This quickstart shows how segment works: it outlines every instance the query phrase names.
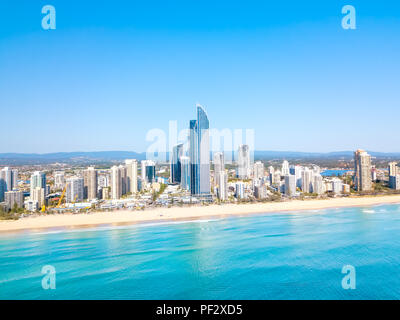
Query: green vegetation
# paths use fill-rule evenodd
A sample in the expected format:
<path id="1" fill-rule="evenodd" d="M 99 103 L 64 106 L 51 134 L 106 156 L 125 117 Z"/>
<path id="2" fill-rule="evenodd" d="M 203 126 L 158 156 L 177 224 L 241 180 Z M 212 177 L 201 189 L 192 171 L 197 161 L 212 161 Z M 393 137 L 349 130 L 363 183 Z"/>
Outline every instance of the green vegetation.
<path id="1" fill-rule="evenodd" d="M 318 194 L 316 193 L 304 193 L 303 195 L 306 197 L 318 197 Z"/>
<path id="2" fill-rule="evenodd" d="M 21 214 L 25 212 L 24 208 L 19 208 L 17 204 L 16 202 L 10 212 L 13 213 L 17 214 Z"/>
<path id="3" fill-rule="evenodd" d="M 128 192 L 120 197 L 123 199 L 130 197 L 132 194 L 132 192 Z"/>
<path id="4" fill-rule="evenodd" d="M 384 182 L 376 182 L 374 186 L 374 190 L 377 192 L 390 192 L 393 190 L 389 188 L 388 187 Z"/>
<path id="5" fill-rule="evenodd" d="M 24 209 L 19 208 L 15 205 L 13 209 L 9 211 L 4 209 L 3 207 L 0 207 L 0 220 L 18 220 L 20 216 L 20 214 L 24 212 Z"/>
<path id="6" fill-rule="evenodd" d="M 154 201 L 156 201 L 160 195 L 164 192 L 167 187 L 167 185 L 165 184 L 161 184 L 160 189 L 158 192 L 154 191 L 153 190 L 152 199 Z"/>
<path id="7" fill-rule="evenodd" d="M 167 184 L 161 184 L 160 189 L 158 193 L 161 194 L 164 192 L 167 187 Z"/>
<path id="8" fill-rule="evenodd" d="M 234 177 L 230 177 L 228 180 L 228 182 L 235 182 L 239 181 L 247 183 L 245 182 L 251 182 L 251 179 L 241 179 Z"/>
<path id="9" fill-rule="evenodd" d="M 275 192 L 267 199 L 270 201 L 280 201 L 282 200 L 282 196 L 281 193 L 277 192 Z"/>
<path id="10" fill-rule="evenodd" d="M 0 211 L 0 220 L 18 220 L 19 218 L 19 214 L 8 212 Z"/>
<path id="11" fill-rule="evenodd" d="M 342 176 L 342 179 L 344 183 L 350 185 L 350 187 L 353 183 L 353 177 L 351 176 Z"/>

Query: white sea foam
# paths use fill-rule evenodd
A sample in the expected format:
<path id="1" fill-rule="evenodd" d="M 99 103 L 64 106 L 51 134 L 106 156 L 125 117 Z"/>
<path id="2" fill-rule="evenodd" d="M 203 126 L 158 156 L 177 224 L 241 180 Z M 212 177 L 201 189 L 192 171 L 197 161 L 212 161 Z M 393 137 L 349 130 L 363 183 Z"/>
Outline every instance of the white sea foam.
<path id="1" fill-rule="evenodd" d="M 367 213 L 371 214 L 377 212 L 375 210 L 363 209 L 362 211 L 363 213 Z"/>

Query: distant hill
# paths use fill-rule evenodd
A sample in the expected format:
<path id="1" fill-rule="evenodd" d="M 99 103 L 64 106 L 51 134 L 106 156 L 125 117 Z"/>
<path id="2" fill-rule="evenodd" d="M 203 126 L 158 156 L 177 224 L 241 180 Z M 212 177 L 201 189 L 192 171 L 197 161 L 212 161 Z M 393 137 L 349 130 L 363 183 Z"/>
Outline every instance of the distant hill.
<path id="1" fill-rule="evenodd" d="M 79 162 L 107 162 L 115 160 L 116 161 L 133 158 L 134 159 L 142 160 L 146 158 L 146 154 L 128 151 L 101 151 L 97 152 L 62 152 L 58 153 L 36 154 L 10 153 L 6 153 L 0 154 L 0 164 L 20 165 L 25 164 L 34 164 L 45 163 L 64 162 L 70 163 Z"/>
<path id="2" fill-rule="evenodd" d="M 117 161 L 121 161 L 125 159 L 133 159 L 142 160 L 146 159 L 146 153 L 144 152 L 140 153 L 131 151 L 99 151 L 97 152 L 66 152 L 39 154 L 29 153 L 31 154 L 19 153 L 0 153 L 0 165 L 9 165 L 42 164 L 58 162 L 65 163 L 93 163 Z M 346 151 L 323 153 L 284 151 L 255 151 L 254 156 L 255 160 L 288 159 L 353 159 L 353 151 Z M 384 159 L 400 159 L 400 153 L 387 153 L 368 151 L 373 157 Z M 168 153 L 166 158 L 168 159 Z"/>
<path id="3" fill-rule="evenodd" d="M 323 153 L 311 152 L 304 152 L 282 151 L 254 151 L 254 159 L 310 159 L 314 158 L 325 159 L 350 159 L 354 157 L 354 151 L 343 151 Z M 386 153 L 370 151 L 367 151 L 372 157 L 388 159 L 393 158 L 400 159 L 400 153 Z"/>
<path id="4" fill-rule="evenodd" d="M 354 151 L 343 151 L 323 153 L 304 152 L 282 151 L 254 151 L 254 158 L 257 160 L 287 159 L 287 160 L 294 159 L 324 159 L 329 160 L 339 159 L 348 160 L 353 159 L 354 155 Z M 370 151 L 366 151 L 374 158 L 385 160 L 396 159 L 400 159 L 400 153 L 386 153 Z"/>

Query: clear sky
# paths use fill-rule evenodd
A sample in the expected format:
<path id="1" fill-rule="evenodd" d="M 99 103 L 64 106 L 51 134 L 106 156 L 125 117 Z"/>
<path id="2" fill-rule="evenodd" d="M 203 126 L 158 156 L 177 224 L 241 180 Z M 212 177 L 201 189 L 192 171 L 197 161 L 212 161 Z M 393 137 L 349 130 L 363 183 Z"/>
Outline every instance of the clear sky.
<path id="1" fill-rule="evenodd" d="M 144 152 L 150 143 L 145 140 L 147 131 L 156 127 L 167 131 L 169 120 L 177 120 L 179 128 L 186 128 L 195 115 L 195 102 L 205 105 L 212 128 L 249 128 L 255 130 L 255 146 L 257 150 L 281 150 L 326 152 L 362 148 L 375 151 L 400 152 L 400 8 L 400 1 L 337 0 L 271 1 L 222 1 L 212 0 L 192 1 L 156 0 L 150 1 L 0 0 L 0 152 L 38 152 L 122 150 Z M 357 30 L 343 30 L 341 8 L 348 3 L 356 8 Z M 43 30 L 41 7 L 51 3 L 56 9 L 56 30 Z"/>

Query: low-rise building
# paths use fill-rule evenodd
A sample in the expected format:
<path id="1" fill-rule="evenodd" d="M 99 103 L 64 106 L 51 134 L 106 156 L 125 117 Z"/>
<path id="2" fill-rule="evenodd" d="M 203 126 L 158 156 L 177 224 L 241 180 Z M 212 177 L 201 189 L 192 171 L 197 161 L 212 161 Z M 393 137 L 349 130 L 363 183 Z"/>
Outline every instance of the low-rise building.
<path id="1" fill-rule="evenodd" d="M 35 212 L 36 211 L 39 209 L 38 201 L 33 200 L 29 199 L 24 202 L 24 206 L 27 211 Z"/>
<path id="2" fill-rule="evenodd" d="M 5 192 L 5 204 L 7 209 L 13 209 L 16 205 L 17 207 L 18 208 L 22 208 L 24 204 L 24 196 L 22 191 L 14 191 L 16 190 L 12 191 Z"/>

